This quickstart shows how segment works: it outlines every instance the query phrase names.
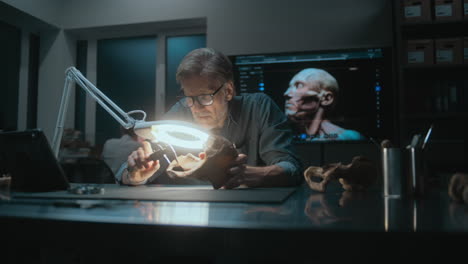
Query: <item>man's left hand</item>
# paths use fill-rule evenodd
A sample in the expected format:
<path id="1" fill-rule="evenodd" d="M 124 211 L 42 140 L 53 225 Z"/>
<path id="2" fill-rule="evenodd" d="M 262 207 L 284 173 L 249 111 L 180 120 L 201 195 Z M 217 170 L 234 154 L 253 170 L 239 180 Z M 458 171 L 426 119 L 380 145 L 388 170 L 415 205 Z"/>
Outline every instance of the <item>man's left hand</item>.
<path id="1" fill-rule="evenodd" d="M 247 158 L 247 155 L 243 154 L 239 154 L 230 167 L 231 168 L 228 168 L 226 173 L 228 174 L 230 178 L 225 184 L 222 188 L 227 189 L 231 189 L 239 186 L 244 183 L 245 174 Z"/>
<path id="2" fill-rule="evenodd" d="M 241 167 L 239 163 L 239 165 L 235 166 L 228 170 L 228 174 L 231 173 L 232 177 L 226 183 L 222 188 L 225 189 L 232 189 L 238 187 L 264 187 L 285 186 L 288 184 L 288 180 L 284 171 L 280 166 L 274 165 L 266 166 L 262 167 L 252 166 L 245 165 L 243 162 Z M 243 158 L 239 156 L 237 160 L 241 161 Z"/>

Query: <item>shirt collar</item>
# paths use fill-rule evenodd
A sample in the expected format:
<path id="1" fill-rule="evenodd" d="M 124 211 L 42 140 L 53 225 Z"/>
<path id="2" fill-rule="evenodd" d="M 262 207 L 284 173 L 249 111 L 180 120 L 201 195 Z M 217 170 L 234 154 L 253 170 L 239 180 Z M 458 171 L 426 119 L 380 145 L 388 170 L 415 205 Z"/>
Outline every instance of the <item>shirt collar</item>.
<path id="1" fill-rule="evenodd" d="M 213 129 L 211 132 L 215 134 L 222 134 L 226 135 L 229 130 L 230 130 L 232 126 L 238 126 L 239 124 L 239 119 L 240 113 L 239 108 L 240 98 L 236 96 L 228 104 L 228 114 L 226 120 L 221 129 Z"/>
<path id="2" fill-rule="evenodd" d="M 232 121 L 233 125 L 239 125 L 239 120 L 241 111 L 240 110 L 240 103 L 241 97 L 239 96 L 235 96 L 229 103 L 228 120 L 228 124 L 229 126 Z"/>

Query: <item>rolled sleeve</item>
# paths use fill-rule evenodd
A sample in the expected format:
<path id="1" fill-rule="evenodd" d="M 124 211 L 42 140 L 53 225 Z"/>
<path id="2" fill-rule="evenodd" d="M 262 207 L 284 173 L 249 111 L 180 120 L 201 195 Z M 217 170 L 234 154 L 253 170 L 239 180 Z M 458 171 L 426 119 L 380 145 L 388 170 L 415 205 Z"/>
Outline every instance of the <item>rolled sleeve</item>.
<path id="1" fill-rule="evenodd" d="M 299 185 L 302 181 L 300 166 L 289 161 L 281 161 L 277 163 L 276 164 L 276 165 L 282 168 L 288 177 L 288 179 L 291 179 L 291 182 L 289 182 L 293 185 Z"/>

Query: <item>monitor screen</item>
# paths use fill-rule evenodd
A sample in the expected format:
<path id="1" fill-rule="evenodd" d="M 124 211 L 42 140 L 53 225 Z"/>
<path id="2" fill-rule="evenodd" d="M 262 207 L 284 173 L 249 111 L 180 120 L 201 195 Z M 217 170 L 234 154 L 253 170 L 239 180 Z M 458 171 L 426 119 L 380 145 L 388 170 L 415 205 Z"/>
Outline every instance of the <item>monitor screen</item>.
<path id="1" fill-rule="evenodd" d="M 234 76 L 237 94 L 242 94 L 262 92 L 270 96 L 287 116 L 292 125 L 296 142 L 360 141 L 362 140 L 392 138 L 394 129 L 392 71 L 391 48 L 365 48 L 361 49 L 286 53 L 246 55 L 230 56 L 234 69 Z"/>

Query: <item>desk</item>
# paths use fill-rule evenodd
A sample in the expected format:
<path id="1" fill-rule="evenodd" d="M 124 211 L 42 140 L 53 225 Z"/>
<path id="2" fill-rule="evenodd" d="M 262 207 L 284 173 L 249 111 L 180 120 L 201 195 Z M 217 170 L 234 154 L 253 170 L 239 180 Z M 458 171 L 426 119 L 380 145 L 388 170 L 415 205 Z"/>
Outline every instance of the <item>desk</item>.
<path id="1" fill-rule="evenodd" d="M 396 260 L 410 253 L 416 254 L 422 259 L 433 260 L 438 257 L 445 261 L 465 251 L 468 234 L 468 206 L 451 202 L 446 191 L 435 191 L 418 200 L 399 198 L 383 198 L 380 191 L 371 191 L 364 193 L 345 193 L 337 186 L 329 186 L 327 193 L 317 193 L 304 185 L 299 187 L 284 203 L 263 204 L 247 203 L 137 201 L 121 200 L 85 200 L 15 199 L 0 202 L 0 226 L 2 230 L 2 239 L 11 254 L 18 254 L 26 249 L 43 257 L 55 258 L 62 253 L 60 263 L 77 254 L 82 258 L 96 258 L 104 253 L 109 261 L 109 257 L 121 260 L 128 256 L 132 262 L 136 259 L 153 260 L 163 256 L 190 256 L 190 260 L 198 259 L 210 263 L 220 263 L 237 258 L 244 263 L 246 258 L 257 260 L 268 257 L 272 260 L 288 260 L 293 256 L 306 260 L 318 259 L 339 261 L 351 258 L 388 259 Z M 451 248 L 450 255 L 445 256 L 447 246 Z"/>

